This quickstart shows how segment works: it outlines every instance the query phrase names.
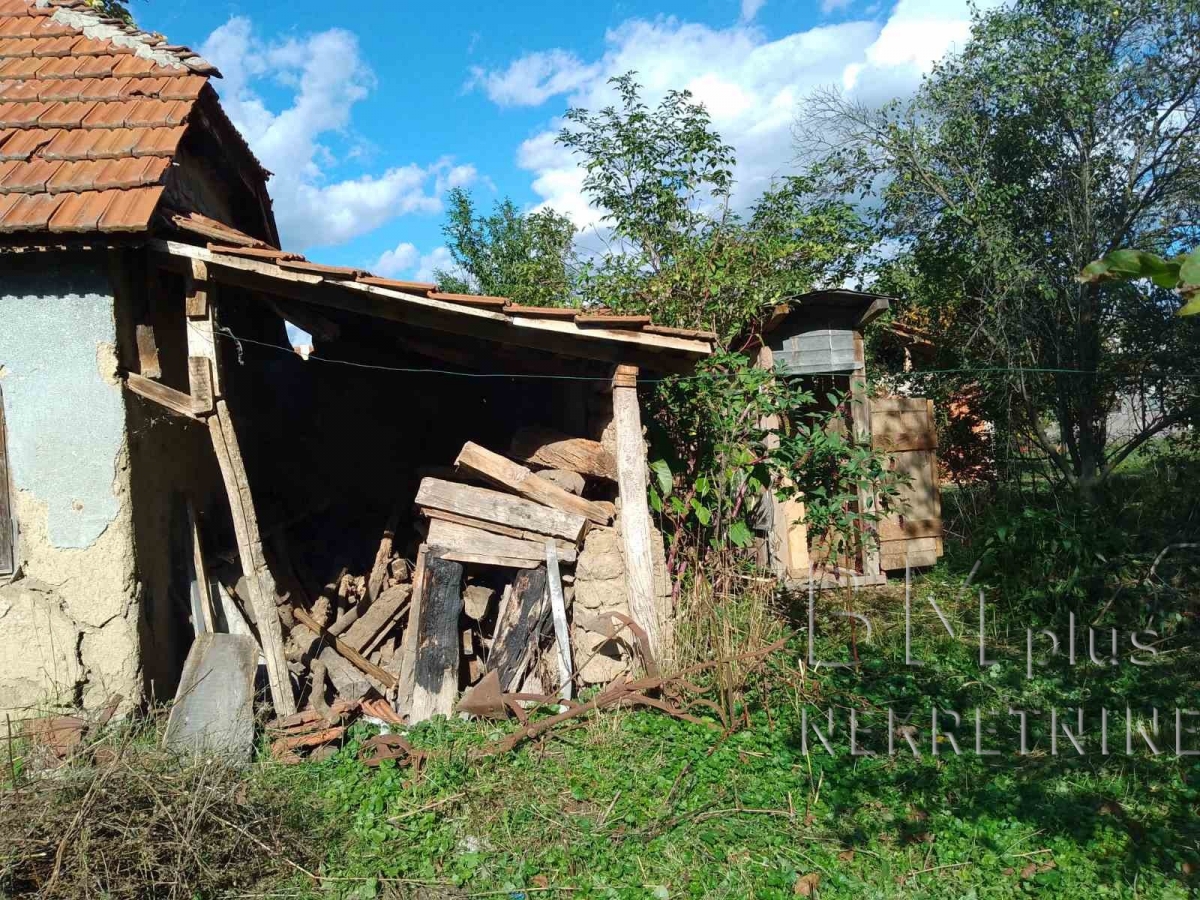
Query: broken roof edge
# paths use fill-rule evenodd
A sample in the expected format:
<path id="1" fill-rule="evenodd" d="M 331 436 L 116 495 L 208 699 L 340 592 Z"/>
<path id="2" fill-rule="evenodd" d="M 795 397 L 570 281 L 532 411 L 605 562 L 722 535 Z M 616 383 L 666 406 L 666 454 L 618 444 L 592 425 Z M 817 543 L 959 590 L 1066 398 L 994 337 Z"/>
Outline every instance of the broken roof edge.
<path id="1" fill-rule="evenodd" d="M 792 315 L 814 307 L 844 309 L 856 315 L 856 328 L 861 329 L 889 310 L 893 297 L 872 292 L 841 288 L 813 290 L 786 298 L 776 309 L 776 313 L 764 328 L 764 333 L 770 333 Z"/>
<path id="2" fill-rule="evenodd" d="M 572 319 L 507 314 L 503 309 L 449 301 L 380 285 L 371 275 L 366 280 L 324 276 L 319 270 L 280 266 L 262 250 L 248 256 L 247 248 L 211 248 L 177 241 L 150 239 L 145 244 L 152 250 L 169 257 L 202 261 L 208 264 L 215 280 L 253 290 L 260 290 L 302 302 L 424 327 L 578 358 L 634 364 L 662 371 L 686 370 L 712 353 L 712 342 L 701 338 L 625 328 L 582 327 Z"/>

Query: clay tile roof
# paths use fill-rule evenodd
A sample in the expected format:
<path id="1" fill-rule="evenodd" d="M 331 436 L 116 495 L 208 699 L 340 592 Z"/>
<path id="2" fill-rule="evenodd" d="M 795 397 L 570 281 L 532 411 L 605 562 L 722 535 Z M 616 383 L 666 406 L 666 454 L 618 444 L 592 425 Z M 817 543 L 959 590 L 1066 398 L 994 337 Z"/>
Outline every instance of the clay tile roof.
<path id="1" fill-rule="evenodd" d="M 573 319 L 579 315 L 579 310 L 574 308 L 542 307 L 515 305 L 510 304 L 504 308 L 504 312 L 511 315 L 545 318 L 554 318 Z"/>
<path id="2" fill-rule="evenodd" d="M 196 212 L 184 213 L 173 210 L 163 210 L 169 220 L 178 229 L 216 241 L 223 245 L 232 245 L 251 248 L 270 249 L 267 243 L 244 233 L 223 223 L 204 216 Z"/>
<path id="3" fill-rule="evenodd" d="M 475 306 L 490 307 L 502 310 L 512 302 L 508 298 L 479 295 L 470 295 L 451 293 L 444 293 L 435 291 L 428 294 L 430 299 Z"/>
<path id="4" fill-rule="evenodd" d="M 104 16 L 82 0 L 0 0 L 0 232 L 147 231 L 162 195 L 162 183 L 207 81 L 220 73 L 192 51 Z"/>
<path id="5" fill-rule="evenodd" d="M 368 275 L 358 277 L 359 282 L 379 287 L 408 292 L 427 294 L 437 291 L 437 285 L 432 283 L 397 280 Z"/>

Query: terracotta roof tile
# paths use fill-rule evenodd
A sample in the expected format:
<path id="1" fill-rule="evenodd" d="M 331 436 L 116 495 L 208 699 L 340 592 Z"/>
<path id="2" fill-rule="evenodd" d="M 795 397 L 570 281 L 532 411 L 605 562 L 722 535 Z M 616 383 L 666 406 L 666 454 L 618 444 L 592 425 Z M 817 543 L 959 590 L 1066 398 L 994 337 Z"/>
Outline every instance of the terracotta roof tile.
<path id="1" fill-rule="evenodd" d="M 209 251 L 216 253 L 254 258 L 268 259 L 272 261 L 285 260 L 303 260 L 303 257 L 297 254 L 275 249 L 240 246 L 230 246 L 210 243 L 206 244 Z"/>
<path id="2" fill-rule="evenodd" d="M 40 159 L 36 159 L 20 164 L 6 177 L 0 183 L 0 191 L 7 193 L 42 193 L 46 191 L 48 181 L 63 163 L 56 161 Z"/>
<path id="3" fill-rule="evenodd" d="M 36 129 L 12 130 L 0 133 L 0 160 L 7 159 L 27 159 L 36 152 L 49 145 L 57 135 L 66 133 L 55 130 Z"/>
<path id="4" fill-rule="evenodd" d="M 69 102 L 52 104 L 49 109 L 38 118 L 38 124 L 43 127 L 70 128 L 79 127 L 81 123 L 97 104 L 90 101 L 75 101 Z"/>
<path id="5" fill-rule="evenodd" d="M 269 248 L 265 242 L 237 230 L 223 223 L 194 212 L 186 214 L 171 210 L 164 210 L 175 227 L 225 244 L 259 248 Z"/>
<path id="6" fill-rule="evenodd" d="M 312 273 L 336 279 L 356 279 L 364 272 L 359 269 L 318 264 L 309 262 L 302 259 L 293 259 L 281 258 L 278 264 L 281 268 Z"/>
<path id="7" fill-rule="evenodd" d="M 163 190 L 161 186 L 114 192 L 118 195 L 106 211 L 100 222 L 100 231 L 110 231 L 134 232 L 146 230 L 162 196 Z"/>
<path id="8" fill-rule="evenodd" d="M 97 230 L 101 219 L 111 203 L 122 192 L 116 191 L 91 191 L 79 193 L 67 193 L 60 195 L 61 201 L 49 221 L 48 225 L 50 232 L 84 232 Z"/>
<path id="9" fill-rule="evenodd" d="M 358 280 L 363 283 L 375 286 L 402 291 L 426 294 L 437 290 L 437 285 L 432 283 L 397 280 L 368 275 L 369 276 L 360 276 Z"/>
<path id="10" fill-rule="evenodd" d="M 141 230 L 148 227 L 162 194 L 162 182 L 184 135 L 193 106 L 216 70 L 192 51 L 103 15 L 84 0 L 0 0 L 0 230 L 48 229 L 54 231 Z M 209 229 L 206 235 L 237 244 L 239 232 Z M 73 10 L 70 20 L 57 21 L 53 13 L 60 8 Z M 153 50 L 152 54 L 124 40 L 127 35 Z"/>
<path id="11" fill-rule="evenodd" d="M 471 295 L 451 293 L 432 292 L 427 296 L 431 299 L 474 306 L 488 307 L 502 309 L 512 303 L 508 298 L 478 295 Z"/>
<path id="12" fill-rule="evenodd" d="M 147 129 L 140 132 L 141 136 L 137 144 L 133 149 L 133 156 L 173 156 L 186 130 L 186 125 L 172 128 L 165 128 Z"/>
<path id="13" fill-rule="evenodd" d="M 580 314 L 575 317 L 575 323 L 582 327 L 592 327 L 626 329 L 640 329 L 645 326 L 651 324 L 651 317 L 639 315 L 621 315 L 604 313 L 602 314 Z"/>
<path id="14" fill-rule="evenodd" d="M 56 211 L 61 199 L 69 195 L 31 194 L 33 195 L 13 195 L 21 198 L 4 215 L 0 222 L 0 232 L 27 230 L 41 231 L 46 230 L 50 220 Z"/>
<path id="15" fill-rule="evenodd" d="M 573 319 L 579 314 L 579 310 L 574 308 L 542 307 L 515 305 L 504 306 L 504 312 L 512 315 L 545 318 L 556 318 Z"/>
<path id="16" fill-rule="evenodd" d="M 0 128 L 22 128 L 32 126 L 37 122 L 39 117 L 50 109 L 50 104 L 38 102 L 31 103 L 11 102 L 0 103 Z"/>

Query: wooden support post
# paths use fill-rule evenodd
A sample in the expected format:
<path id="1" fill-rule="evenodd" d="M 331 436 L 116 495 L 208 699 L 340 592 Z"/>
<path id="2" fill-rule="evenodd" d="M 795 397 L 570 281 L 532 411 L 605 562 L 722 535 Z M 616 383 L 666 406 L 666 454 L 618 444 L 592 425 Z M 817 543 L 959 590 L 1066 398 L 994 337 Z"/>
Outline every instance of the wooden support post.
<path id="1" fill-rule="evenodd" d="M 226 403 L 220 400 L 217 404 L 215 414 L 208 419 L 210 435 L 225 485 L 234 525 L 241 565 L 254 612 L 275 710 L 281 717 L 295 712 L 295 700 L 284 653 L 281 627 L 277 610 L 275 581 L 266 561 L 251 492 L 233 423 Z"/>
<path id="2" fill-rule="evenodd" d="M 438 548 L 433 548 L 426 554 L 423 584 L 422 613 L 416 644 L 413 697 L 408 716 L 408 724 L 414 724 L 438 715 L 451 716 L 458 689 L 461 642 L 459 623 L 463 607 L 462 588 L 463 564 L 443 559 Z"/>
<path id="3" fill-rule="evenodd" d="M 185 276 L 186 290 L 185 306 L 189 363 L 189 375 L 193 397 L 200 391 L 203 395 L 197 398 L 202 402 L 208 396 L 214 401 L 223 396 L 219 360 L 215 337 L 215 305 L 210 302 L 207 267 L 201 260 L 190 260 L 191 272 Z M 200 365 L 198 359 L 207 360 L 208 366 Z M 201 412 L 211 411 L 211 404 Z"/>
<path id="4" fill-rule="evenodd" d="M 856 366 L 850 377 L 851 397 L 851 414 L 853 422 L 853 437 L 856 444 L 871 447 L 870 401 L 867 389 L 864 342 L 861 332 L 855 332 L 854 349 Z M 864 519 L 862 523 L 863 534 L 862 573 L 867 577 L 879 576 L 881 572 L 879 547 L 876 538 L 876 528 Z M 858 494 L 859 509 L 861 513 L 873 513 L 877 507 L 877 498 L 874 491 L 860 486 Z"/>
<path id="5" fill-rule="evenodd" d="M 396 652 L 400 656 L 398 681 L 392 706 L 398 713 L 403 714 L 411 707 L 415 678 L 415 659 L 417 651 L 423 603 L 424 583 L 426 576 L 426 561 L 429 550 L 428 545 L 422 544 L 418 551 L 412 582 L 412 591 L 408 621 L 400 646 Z"/>
<path id="6" fill-rule="evenodd" d="M 654 583 L 654 563 L 652 547 L 652 529 L 648 501 L 648 466 L 637 391 L 638 368 L 630 366 L 618 366 L 613 381 L 613 411 L 615 428 L 618 484 L 621 502 L 620 523 L 630 611 L 633 619 L 646 630 L 651 651 L 656 660 L 661 660 L 672 645 L 669 621 L 658 608 Z"/>

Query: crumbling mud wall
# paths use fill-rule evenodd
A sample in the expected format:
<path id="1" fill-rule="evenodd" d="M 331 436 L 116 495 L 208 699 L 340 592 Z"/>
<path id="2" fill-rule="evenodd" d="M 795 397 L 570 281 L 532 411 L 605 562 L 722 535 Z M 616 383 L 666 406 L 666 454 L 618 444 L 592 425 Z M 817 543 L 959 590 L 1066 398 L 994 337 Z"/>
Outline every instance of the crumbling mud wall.
<path id="1" fill-rule="evenodd" d="M 135 571 L 124 399 L 118 376 L 113 298 L 103 255 L 76 253 L 0 258 L 0 386 L 8 429 L 8 456 L 17 533 L 17 573 L 0 581 L 0 707 L 13 715 L 54 702 L 100 707 L 112 693 L 121 693 L 129 705 L 140 697 L 138 642 L 139 593 Z"/>

